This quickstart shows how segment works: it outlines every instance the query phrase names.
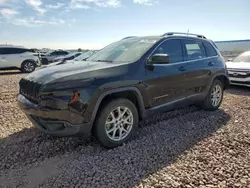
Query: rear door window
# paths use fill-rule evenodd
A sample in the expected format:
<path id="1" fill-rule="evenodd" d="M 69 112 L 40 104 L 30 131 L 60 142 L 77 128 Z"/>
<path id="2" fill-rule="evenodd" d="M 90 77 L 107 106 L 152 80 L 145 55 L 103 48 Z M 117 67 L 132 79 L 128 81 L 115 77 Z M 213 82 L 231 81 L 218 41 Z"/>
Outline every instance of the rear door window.
<path id="1" fill-rule="evenodd" d="M 200 41 L 190 40 L 183 40 L 184 46 L 185 52 L 186 50 L 187 60 L 195 60 L 199 59 L 204 58 L 206 57 L 206 53 L 205 49 L 203 45 Z"/>
<path id="2" fill-rule="evenodd" d="M 16 52 L 15 48 L 2 48 L 3 55 L 4 54 L 6 55 L 15 54 Z"/>
<path id="3" fill-rule="evenodd" d="M 0 55 L 3 55 L 4 53 L 4 48 L 0 48 Z"/>
<path id="4" fill-rule="evenodd" d="M 203 42 L 204 46 L 206 50 L 207 57 L 212 57 L 217 55 L 217 53 L 213 46 L 207 42 Z"/>

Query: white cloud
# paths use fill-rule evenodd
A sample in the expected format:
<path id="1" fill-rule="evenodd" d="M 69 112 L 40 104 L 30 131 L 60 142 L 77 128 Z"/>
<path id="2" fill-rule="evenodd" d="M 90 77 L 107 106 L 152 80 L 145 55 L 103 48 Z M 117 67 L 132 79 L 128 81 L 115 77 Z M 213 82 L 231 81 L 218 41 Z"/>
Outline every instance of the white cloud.
<path id="1" fill-rule="evenodd" d="M 64 6 L 66 4 L 61 3 L 57 3 L 55 4 L 50 4 L 46 5 L 47 8 L 52 9 L 58 9 Z"/>
<path id="2" fill-rule="evenodd" d="M 133 0 L 134 3 L 139 4 L 146 5 L 150 6 L 159 2 L 158 0 Z"/>
<path id="3" fill-rule="evenodd" d="M 57 25 L 64 24 L 65 22 L 64 20 L 58 19 L 53 19 L 48 21 L 46 20 L 42 20 L 36 19 L 32 17 L 29 18 L 23 18 L 13 19 L 12 22 L 15 26 L 16 25 L 30 27 L 42 26 L 43 25 Z"/>
<path id="4" fill-rule="evenodd" d="M 91 8 L 92 4 L 93 5 L 100 7 L 107 7 L 116 8 L 121 6 L 121 1 L 119 0 L 70 0 L 70 8 L 80 8 L 87 9 Z"/>
<path id="5" fill-rule="evenodd" d="M 41 0 L 25 0 L 26 4 L 27 4 L 33 8 L 33 9 L 37 11 L 41 14 L 43 14 L 47 11 L 45 10 L 47 9 L 41 8 L 42 4 L 43 4 Z"/>
<path id="6" fill-rule="evenodd" d="M 0 9 L 0 13 L 4 18 L 9 19 L 13 17 L 19 13 L 15 10 L 7 8 L 2 8 L 4 9 Z"/>
<path id="7" fill-rule="evenodd" d="M 84 4 L 74 1 L 72 1 L 69 6 L 70 9 L 90 9 L 90 6 Z"/>
<path id="8" fill-rule="evenodd" d="M 106 1 L 98 1 L 100 2 L 97 1 L 95 2 L 97 6 L 104 7 L 114 7 L 112 8 L 120 7 L 121 6 L 121 2 L 118 0 L 108 0 Z"/>

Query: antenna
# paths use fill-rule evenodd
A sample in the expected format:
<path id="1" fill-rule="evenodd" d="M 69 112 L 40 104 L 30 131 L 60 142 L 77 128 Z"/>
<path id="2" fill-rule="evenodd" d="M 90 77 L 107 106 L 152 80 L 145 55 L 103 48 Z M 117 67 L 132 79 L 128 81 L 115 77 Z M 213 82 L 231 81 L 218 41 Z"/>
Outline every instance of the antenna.
<path id="1" fill-rule="evenodd" d="M 188 28 L 187 35 L 188 37 L 189 31 L 189 30 Z"/>

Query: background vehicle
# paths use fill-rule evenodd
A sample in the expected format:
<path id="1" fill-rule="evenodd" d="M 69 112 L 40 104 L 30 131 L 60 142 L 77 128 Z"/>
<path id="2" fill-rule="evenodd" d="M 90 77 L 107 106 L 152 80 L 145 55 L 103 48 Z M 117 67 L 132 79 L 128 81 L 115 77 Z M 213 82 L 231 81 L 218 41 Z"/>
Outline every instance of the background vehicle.
<path id="1" fill-rule="evenodd" d="M 217 48 L 213 46 L 211 42 L 201 35 L 183 36 L 183 33 L 167 33 L 161 36 L 135 37 L 122 40 L 111 44 L 89 57 L 85 63 L 79 62 L 70 63 L 39 70 L 20 80 L 20 93 L 18 97 L 18 104 L 36 126 L 45 133 L 57 136 L 66 136 L 79 134 L 87 137 L 91 132 L 95 135 L 102 145 L 108 148 L 116 147 L 129 140 L 135 133 L 139 120 L 156 112 L 170 110 L 191 104 L 198 104 L 206 110 L 217 110 L 222 102 L 224 89 L 228 86 L 229 80 L 224 60 Z"/>
<path id="2" fill-rule="evenodd" d="M 17 46 L 0 46 L 0 69 L 7 69 L 5 70 L 12 69 L 18 69 L 23 72 L 30 73 L 28 72 L 33 72 L 37 66 L 40 66 L 41 64 L 39 57 L 39 53 L 38 53 L 26 48 Z"/>
<path id="3" fill-rule="evenodd" d="M 242 53 L 235 58 L 227 62 L 227 67 L 230 79 L 232 85 L 238 85 L 250 87 L 250 51 L 245 51 L 247 52 Z"/>
<path id="4" fill-rule="evenodd" d="M 100 50 L 90 50 L 86 52 L 75 58 L 74 61 L 84 61 L 95 53 L 99 51 Z"/>
<path id="5" fill-rule="evenodd" d="M 48 65 L 43 66 L 42 68 L 50 67 L 53 66 L 67 63 L 71 63 L 75 61 L 77 62 L 78 61 L 84 61 L 92 55 L 98 51 L 99 50 L 91 50 L 87 52 L 80 53 L 80 55 L 71 60 L 70 59 L 64 60 L 59 61 L 51 63 Z M 80 52 L 75 52 L 78 53 Z M 66 55 L 65 58 L 67 57 Z M 71 55 L 70 57 L 72 57 Z"/>
<path id="6" fill-rule="evenodd" d="M 54 59 L 53 62 L 64 62 L 68 60 L 72 60 L 81 55 L 83 53 L 81 52 L 72 52 L 74 53 L 69 53 L 69 54 L 65 56 L 61 56 Z"/>
<path id="7" fill-rule="evenodd" d="M 62 50 L 58 50 L 54 51 L 48 52 L 41 56 L 42 61 L 43 62 L 41 63 L 46 65 L 52 62 L 53 62 L 54 59 L 61 56 L 61 57 L 64 56 L 68 55 L 69 53 L 69 52 Z"/>

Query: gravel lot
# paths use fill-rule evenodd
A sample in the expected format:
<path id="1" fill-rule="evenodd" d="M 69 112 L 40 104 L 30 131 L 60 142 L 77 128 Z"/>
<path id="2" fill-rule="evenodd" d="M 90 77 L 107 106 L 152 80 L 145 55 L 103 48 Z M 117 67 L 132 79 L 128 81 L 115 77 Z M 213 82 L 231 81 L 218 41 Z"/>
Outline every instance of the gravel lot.
<path id="1" fill-rule="evenodd" d="M 206 112 L 194 107 L 190 107 L 155 116 L 140 123 L 141 127 L 134 140 L 118 148 L 107 150 L 99 146 L 97 142 L 92 139 L 85 141 L 78 138 L 54 138 L 37 131 L 17 107 L 16 102 L 16 97 L 18 90 L 18 81 L 25 75 L 12 71 L 0 71 L 0 187 L 54 187 L 128 187 L 250 187 L 250 89 L 238 87 L 232 87 L 226 91 L 221 109 L 215 112 Z"/>

